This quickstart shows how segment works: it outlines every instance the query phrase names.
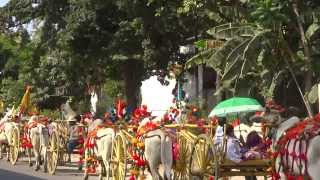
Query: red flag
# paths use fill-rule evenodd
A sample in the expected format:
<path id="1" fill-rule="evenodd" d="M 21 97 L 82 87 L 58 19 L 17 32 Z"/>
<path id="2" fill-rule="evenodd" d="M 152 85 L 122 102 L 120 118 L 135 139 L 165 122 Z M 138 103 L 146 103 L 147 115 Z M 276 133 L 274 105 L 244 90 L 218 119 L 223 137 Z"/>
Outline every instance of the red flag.
<path id="1" fill-rule="evenodd" d="M 116 107 L 117 117 L 119 118 L 123 118 L 124 114 L 124 110 L 126 105 L 124 101 L 120 99 L 117 101 Z"/>
<path id="2" fill-rule="evenodd" d="M 234 127 L 235 127 L 239 125 L 240 125 L 240 119 L 238 119 L 240 118 L 236 119 L 230 124 Z"/>

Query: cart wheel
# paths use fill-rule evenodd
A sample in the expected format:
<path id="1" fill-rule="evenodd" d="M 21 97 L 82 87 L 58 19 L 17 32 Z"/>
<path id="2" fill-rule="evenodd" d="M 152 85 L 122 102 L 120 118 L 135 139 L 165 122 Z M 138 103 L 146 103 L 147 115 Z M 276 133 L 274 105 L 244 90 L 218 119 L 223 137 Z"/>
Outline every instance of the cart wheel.
<path id="1" fill-rule="evenodd" d="M 197 176 L 206 179 L 213 174 L 216 174 L 215 170 L 217 166 L 217 157 L 215 152 L 215 148 L 214 148 L 212 139 L 210 139 L 208 135 L 202 134 L 201 136 L 200 134 L 193 145 L 193 148 L 191 152 L 189 166 L 189 171 L 192 176 Z"/>
<path id="2" fill-rule="evenodd" d="M 115 180 L 125 180 L 126 174 L 127 164 L 126 159 L 127 161 L 126 152 L 126 142 L 125 138 L 121 135 L 117 135 L 114 140 L 112 144 L 111 166 L 112 174 L 112 179 Z"/>
<path id="3" fill-rule="evenodd" d="M 48 160 L 48 171 L 51 175 L 55 174 L 56 169 L 57 167 L 59 156 L 59 137 L 56 131 L 53 131 L 50 137 L 49 141 L 49 145 L 47 154 Z"/>
<path id="4" fill-rule="evenodd" d="M 172 179 L 187 180 L 189 179 L 189 170 L 187 166 L 188 162 L 188 158 L 190 157 L 192 144 L 183 134 L 183 131 L 182 131 L 177 134 L 177 140 L 179 153 L 177 158 L 175 162 L 174 173 L 174 178 Z"/>
<path id="5" fill-rule="evenodd" d="M 65 164 L 68 160 L 68 153 L 66 153 L 67 146 L 67 142 L 65 138 L 60 136 L 58 136 L 59 138 L 58 137 L 59 141 L 58 146 L 59 147 L 58 156 L 59 157 L 58 160 L 58 166 L 64 166 Z"/>
<path id="6" fill-rule="evenodd" d="M 9 150 L 10 157 L 10 161 L 12 165 L 15 165 L 18 159 L 20 145 L 19 140 L 19 130 L 16 128 L 14 128 L 12 133 L 11 136 L 11 142 Z"/>

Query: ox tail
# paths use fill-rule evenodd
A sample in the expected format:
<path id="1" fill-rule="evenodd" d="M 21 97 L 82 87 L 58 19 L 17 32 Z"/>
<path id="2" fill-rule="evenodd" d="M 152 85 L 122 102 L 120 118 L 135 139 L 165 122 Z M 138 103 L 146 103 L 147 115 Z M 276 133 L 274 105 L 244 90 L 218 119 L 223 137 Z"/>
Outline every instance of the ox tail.
<path id="1" fill-rule="evenodd" d="M 164 175 L 165 179 L 171 179 L 171 172 L 173 160 L 172 151 L 172 141 L 168 135 L 162 134 L 160 140 L 161 138 L 161 161 L 164 168 Z"/>

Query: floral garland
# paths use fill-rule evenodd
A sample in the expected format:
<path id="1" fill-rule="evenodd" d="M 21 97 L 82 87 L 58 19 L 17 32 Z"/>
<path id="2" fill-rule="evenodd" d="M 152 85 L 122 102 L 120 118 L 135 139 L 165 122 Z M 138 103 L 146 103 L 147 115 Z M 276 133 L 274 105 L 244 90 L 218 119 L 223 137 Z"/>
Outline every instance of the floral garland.
<path id="1" fill-rule="evenodd" d="M 97 129 L 95 132 L 89 133 L 87 138 L 86 140 L 85 147 L 84 147 L 88 152 L 88 156 L 85 160 L 88 167 L 87 167 L 83 170 L 87 173 L 96 173 L 96 167 L 98 166 L 98 162 L 95 155 L 94 154 L 94 148 L 96 144 L 96 139 L 95 141 L 96 133 Z"/>
<path id="2" fill-rule="evenodd" d="M 136 108 L 133 112 L 131 122 L 134 125 L 138 125 L 140 120 L 143 118 L 151 116 L 151 114 L 152 113 L 148 112 L 148 109 L 146 105 L 142 105 L 140 108 Z"/>
<path id="3" fill-rule="evenodd" d="M 28 149 L 33 147 L 33 145 L 31 143 L 30 139 L 26 134 L 25 132 L 24 135 L 21 139 L 22 145 L 21 145 L 23 149 Z"/>
<path id="4" fill-rule="evenodd" d="M 88 152 L 88 157 L 85 159 L 89 167 L 87 167 L 85 168 L 85 172 L 90 173 L 96 173 L 96 168 L 98 165 L 98 161 L 94 153 L 94 149 L 96 145 L 96 139 L 98 130 L 107 126 L 108 124 L 108 123 L 102 126 L 98 126 L 88 133 L 88 135 L 85 141 L 85 145 L 83 149 L 82 147 L 82 154 L 86 149 L 89 153 Z M 81 157 L 78 163 L 81 164 L 83 163 L 83 159 Z M 80 152 L 79 153 L 80 155 Z"/>
<path id="5" fill-rule="evenodd" d="M 133 162 L 132 166 L 130 170 L 130 180 L 134 180 L 139 177 L 139 179 L 145 179 L 145 176 L 143 172 L 144 172 L 146 164 L 146 161 L 143 155 L 145 146 L 144 143 L 136 138 L 132 138 L 131 141 L 132 147 L 134 148 L 130 149 L 129 148 L 129 153 L 131 156 Z M 139 173 L 142 172 L 141 174 Z"/>
<path id="6" fill-rule="evenodd" d="M 78 133 L 79 135 L 78 144 L 80 144 L 80 149 L 79 147 L 78 153 L 80 157 L 79 158 L 78 165 L 82 165 L 83 163 L 84 149 L 84 145 L 82 144 L 84 144 L 83 129 L 82 127 L 78 127 Z"/>
<path id="7" fill-rule="evenodd" d="M 294 151 L 290 152 L 288 148 L 285 146 L 287 145 L 289 141 L 293 140 L 297 141 L 294 144 L 298 141 L 306 140 L 307 141 L 320 134 L 320 113 L 313 118 L 310 118 L 298 123 L 293 127 L 287 130 L 277 143 L 276 147 L 277 149 L 278 150 L 272 153 L 272 157 L 275 159 L 280 156 L 281 157 L 285 156 L 287 157 L 291 156 L 293 160 L 293 161 L 298 160 L 302 163 L 307 163 L 307 153 L 306 155 L 307 150 L 304 152 L 300 152 L 296 153 L 295 150 L 296 149 L 294 146 Z M 293 173 L 293 169 L 289 167 L 287 172 L 285 174 L 288 180 L 304 180 L 307 173 L 303 173 L 301 169 L 300 170 L 300 174 L 297 175 Z M 279 180 L 280 178 L 279 167 L 279 171 L 274 170 L 272 174 L 272 180 Z M 286 167 L 288 165 L 281 161 L 280 166 Z M 307 171 L 307 169 L 304 170 Z M 306 149 L 308 148 L 307 146 Z M 300 166 L 302 165 L 301 163 Z"/>
<path id="8" fill-rule="evenodd" d="M 154 122 L 150 121 L 145 124 L 145 125 L 138 129 L 136 137 L 137 135 L 138 139 L 140 137 L 147 133 L 160 127 L 159 124 L 158 124 Z"/>

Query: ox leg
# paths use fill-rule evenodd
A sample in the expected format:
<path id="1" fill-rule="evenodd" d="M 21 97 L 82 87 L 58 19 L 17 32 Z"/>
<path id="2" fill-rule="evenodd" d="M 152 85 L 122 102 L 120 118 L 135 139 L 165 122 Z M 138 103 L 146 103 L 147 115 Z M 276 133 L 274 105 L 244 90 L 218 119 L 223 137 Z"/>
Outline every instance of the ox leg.
<path id="1" fill-rule="evenodd" d="M 82 155 L 80 155 L 78 165 L 78 170 L 81 171 L 82 171 L 83 165 L 83 159 Z"/>
<path id="2" fill-rule="evenodd" d="M 101 170 L 100 168 L 99 180 L 103 180 L 103 177 L 107 176 L 106 175 L 106 168 L 104 163 L 103 160 L 100 160 L 99 162 L 100 166 Z"/>
<path id="3" fill-rule="evenodd" d="M 154 164 L 150 164 L 150 169 L 151 175 L 153 180 L 160 180 L 161 178 L 159 177 L 161 177 L 158 171 L 158 167 L 157 169 L 158 166 Z M 150 160 L 149 162 L 151 162 Z"/>
<path id="4" fill-rule="evenodd" d="M 10 151 L 10 147 L 9 144 L 6 148 L 7 160 L 8 163 L 10 161 L 9 156 Z"/>
<path id="5" fill-rule="evenodd" d="M 164 179 L 166 180 L 170 180 L 172 179 L 171 175 L 171 171 L 173 162 L 172 156 L 173 158 L 172 151 L 172 143 L 171 139 L 167 136 L 165 136 L 164 146 L 166 146 L 162 149 L 161 147 L 161 151 L 164 151 L 165 158 L 164 156 L 162 160 L 163 161 L 162 163 L 164 167 Z"/>
<path id="6" fill-rule="evenodd" d="M 89 166 L 87 162 L 88 161 L 86 161 L 89 155 L 89 150 L 87 149 L 85 149 L 84 155 L 85 153 L 85 157 L 84 160 L 85 158 L 84 165 L 85 168 L 84 173 L 83 180 L 88 180 L 89 177 L 87 169 L 89 168 Z"/>
<path id="7" fill-rule="evenodd" d="M 0 159 L 3 159 L 3 150 L 2 152 L 3 148 L 3 144 L 1 140 L 0 142 Z"/>
<path id="8" fill-rule="evenodd" d="M 33 165 L 31 159 L 31 148 L 26 148 L 27 153 L 28 157 L 29 165 L 31 168 Z"/>
<path id="9" fill-rule="evenodd" d="M 38 171 L 40 168 L 41 155 L 39 149 L 40 151 L 39 143 L 35 144 L 33 144 L 33 150 L 35 158 L 35 171 Z"/>
<path id="10" fill-rule="evenodd" d="M 100 143 L 97 143 L 97 145 L 100 145 L 100 155 L 102 159 L 101 165 L 102 171 L 101 175 L 104 176 L 108 178 L 110 177 L 110 167 L 109 162 L 111 158 L 112 148 L 112 138 L 111 136 L 107 136 L 102 139 L 101 139 Z M 98 147 L 99 150 L 99 146 Z"/>
<path id="11" fill-rule="evenodd" d="M 319 179 L 320 175 L 319 166 L 320 168 L 320 136 L 317 136 L 311 140 L 309 145 L 309 149 L 307 153 L 308 161 L 308 173 L 311 178 L 312 179 L 314 180 Z"/>
<path id="12" fill-rule="evenodd" d="M 43 150 L 44 155 L 43 153 L 44 160 L 43 162 L 44 168 L 44 172 L 47 172 L 47 147 L 44 147 Z"/>
<path id="13" fill-rule="evenodd" d="M 40 160 L 41 158 L 38 152 L 37 153 L 35 149 L 34 155 L 35 153 L 35 165 L 36 163 L 35 167 L 35 171 L 38 171 L 40 168 Z"/>

